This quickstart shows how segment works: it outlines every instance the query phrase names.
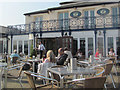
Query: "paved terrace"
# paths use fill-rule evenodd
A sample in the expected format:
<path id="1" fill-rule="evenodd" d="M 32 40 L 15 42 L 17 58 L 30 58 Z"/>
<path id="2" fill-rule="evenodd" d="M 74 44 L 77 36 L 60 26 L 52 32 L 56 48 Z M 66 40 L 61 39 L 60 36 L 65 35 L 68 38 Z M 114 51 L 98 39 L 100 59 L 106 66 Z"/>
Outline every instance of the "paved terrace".
<path id="1" fill-rule="evenodd" d="M 7 88 L 11 88 L 12 90 L 12 88 L 16 89 L 17 88 L 21 88 L 21 87 L 17 79 L 9 78 L 8 77 Z M 112 69 L 112 74 L 115 81 L 116 87 L 119 88 L 120 88 L 120 67 L 118 64 L 117 66 L 118 76 L 116 76 L 115 72 L 114 74 L 114 69 Z M 30 87 L 27 80 L 26 76 L 24 73 L 22 81 L 23 87 L 27 89 L 27 88 L 31 88 Z M 107 83 L 108 88 L 113 88 L 112 82 L 110 77 L 108 77 L 107 81 L 108 85 Z M 16 71 L 17 73 L 18 71 L 19 70 L 15 70 L 8 72 L 13 75 L 17 75 Z M 38 85 L 42 84 L 42 81 L 40 80 L 36 80 L 36 82 Z"/>

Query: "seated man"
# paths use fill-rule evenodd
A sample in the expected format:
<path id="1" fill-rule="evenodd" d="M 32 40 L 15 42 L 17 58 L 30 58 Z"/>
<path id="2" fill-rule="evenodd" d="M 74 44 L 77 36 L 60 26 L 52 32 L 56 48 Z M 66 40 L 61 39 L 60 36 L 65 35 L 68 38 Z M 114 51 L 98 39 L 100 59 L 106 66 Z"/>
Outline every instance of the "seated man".
<path id="1" fill-rule="evenodd" d="M 11 61 L 13 64 L 13 65 L 16 64 L 16 59 L 17 61 L 20 57 L 17 53 L 17 51 L 15 50 L 13 51 L 15 52 L 10 55 Z"/>
<path id="2" fill-rule="evenodd" d="M 58 51 L 59 54 L 57 60 L 57 65 L 64 65 L 64 63 L 66 60 L 68 56 L 69 55 L 65 54 L 63 49 L 61 47 Z"/>

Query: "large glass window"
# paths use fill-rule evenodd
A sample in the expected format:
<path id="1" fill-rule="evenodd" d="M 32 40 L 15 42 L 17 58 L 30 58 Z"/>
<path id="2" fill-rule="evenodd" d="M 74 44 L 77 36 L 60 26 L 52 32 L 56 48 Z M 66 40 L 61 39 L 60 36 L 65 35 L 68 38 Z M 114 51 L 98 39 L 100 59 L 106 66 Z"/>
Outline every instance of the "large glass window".
<path id="1" fill-rule="evenodd" d="M 118 58 L 120 59 L 120 37 L 117 37 L 116 40 L 116 46 Z"/>
<path id="2" fill-rule="evenodd" d="M 28 55 L 28 41 L 24 41 L 24 51 L 25 55 Z"/>
<path id="3" fill-rule="evenodd" d="M 119 12 L 117 7 L 113 7 L 115 8 L 112 8 L 112 13 L 113 21 L 113 25 L 114 27 L 118 26 L 119 17 L 118 16 L 119 13 L 117 12 Z"/>
<path id="4" fill-rule="evenodd" d="M 6 41 L 4 41 L 3 46 L 3 50 L 4 52 L 3 53 L 7 52 L 6 51 L 6 46 L 7 48 L 6 43 Z"/>
<path id="5" fill-rule="evenodd" d="M 93 38 L 88 38 L 88 57 L 91 55 L 93 55 L 93 50 L 94 52 L 93 47 Z"/>
<path id="6" fill-rule="evenodd" d="M 19 41 L 19 53 L 23 52 L 22 51 L 22 41 Z"/>
<path id="7" fill-rule="evenodd" d="M 3 41 L 0 41 L 0 53 L 3 53 Z"/>
<path id="8" fill-rule="evenodd" d="M 108 53 L 111 47 L 112 49 L 113 47 L 113 37 L 108 37 Z"/>
<path id="9" fill-rule="evenodd" d="M 69 26 L 69 22 L 68 19 L 69 15 L 68 12 L 63 12 L 65 13 L 59 13 L 58 17 L 59 19 L 59 29 L 62 29 L 63 27 L 63 30 L 68 30 Z"/>
<path id="10" fill-rule="evenodd" d="M 17 41 L 13 41 L 13 50 L 17 50 Z"/>

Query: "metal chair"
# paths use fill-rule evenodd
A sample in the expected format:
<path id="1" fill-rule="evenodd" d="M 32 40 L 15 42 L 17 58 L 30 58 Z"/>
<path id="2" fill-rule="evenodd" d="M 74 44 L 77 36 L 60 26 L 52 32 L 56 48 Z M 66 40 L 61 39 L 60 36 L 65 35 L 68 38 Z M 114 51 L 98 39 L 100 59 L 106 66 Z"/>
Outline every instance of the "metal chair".
<path id="1" fill-rule="evenodd" d="M 24 64 L 18 64 L 10 67 L 7 67 L 7 72 L 12 70 L 19 69 L 19 70 L 16 76 L 10 75 L 6 76 L 9 78 L 19 79 L 18 80 L 19 82 L 21 87 L 23 87 L 21 80 L 23 78 L 21 77 L 22 71 Z"/>
<path id="2" fill-rule="evenodd" d="M 35 90 L 39 88 L 59 88 L 58 85 L 58 81 L 54 79 L 50 78 L 48 78 L 37 73 L 31 72 L 24 72 L 26 75 L 28 80 L 29 86 L 30 84 L 31 89 L 35 89 Z M 46 80 L 50 80 L 51 82 L 48 84 L 36 86 L 35 82 L 33 78 L 34 77 L 41 78 Z M 58 86 L 55 85 L 56 83 L 57 85 Z"/>

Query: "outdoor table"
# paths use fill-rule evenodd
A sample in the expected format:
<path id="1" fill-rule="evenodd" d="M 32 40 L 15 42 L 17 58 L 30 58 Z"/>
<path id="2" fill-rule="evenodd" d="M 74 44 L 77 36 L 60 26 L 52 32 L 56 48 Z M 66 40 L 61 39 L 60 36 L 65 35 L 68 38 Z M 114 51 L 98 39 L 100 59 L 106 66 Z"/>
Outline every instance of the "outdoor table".
<path id="1" fill-rule="evenodd" d="M 82 75 L 80 74 L 84 75 L 91 74 L 95 74 L 96 72 L 96 70 L 91 69 L 87 68 L 83 68 L 77 67 L 77 69 L 75 70 L 68 69 L 68 68 L 64 66 L 64 67 L 48 68 L 47 71 L 47 77 L 49 77 L 49 72 L 56 74 L 58 74 L 60 78 L 60 87 L 63 88 L 63 83 L 64 79 L 63 81 L 65 75 Z M 48 81 L 47 82 L 48 84 Z"/>
<path id="2" fill-rule="evenodd" d="M 1 72 L 0 75 L 0 90 L 1 90 L 1 87 L 2 75 L 3 70 L 5 73 L 4 86 L 4 88 L 7 88 L 7 71 L 6 66 L 7 68 L 7 63 L 0 63 Z"/>
<path id="3" fill-rule="evenodd" d="M 31 59 L 26 60 L 34 65 L 32 65 L 33 67 L 33 72 L 35 72 L 35 62 L 41 62 L 41 60 Z"/>

